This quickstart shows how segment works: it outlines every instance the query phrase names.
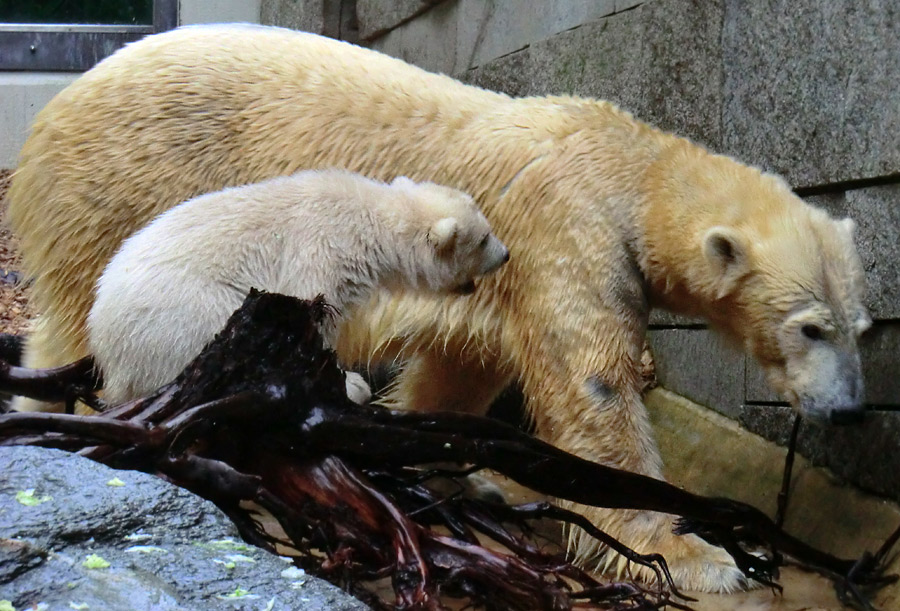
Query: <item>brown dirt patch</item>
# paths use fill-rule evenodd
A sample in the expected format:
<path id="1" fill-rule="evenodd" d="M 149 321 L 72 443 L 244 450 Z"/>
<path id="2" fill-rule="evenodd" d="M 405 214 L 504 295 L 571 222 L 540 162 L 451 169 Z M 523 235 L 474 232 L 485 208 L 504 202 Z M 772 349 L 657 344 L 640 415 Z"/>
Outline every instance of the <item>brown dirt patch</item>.
<path id="1" fill-rule="evenodd" d="M 11 170 L 0 170 L 0 333 L 25 334 L 34 315 L 29 305 L 30 286 L 23 273 L 17 240 L 6 225 L 6 214 L 7 206 L 6 195 L 12 174 Z"/>

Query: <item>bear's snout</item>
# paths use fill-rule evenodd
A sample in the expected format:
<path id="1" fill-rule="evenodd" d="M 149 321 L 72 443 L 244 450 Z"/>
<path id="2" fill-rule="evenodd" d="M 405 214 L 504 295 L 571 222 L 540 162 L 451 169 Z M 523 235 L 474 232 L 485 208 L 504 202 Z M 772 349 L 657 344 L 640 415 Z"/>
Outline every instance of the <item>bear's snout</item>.
<path id="1" fill-rule="evenodd" d="M 865 412 L 864 395 L 864 384 L 860 359 L 857 351 L 836 348 L 820 342 L 804 359 L 799 360 L 799 366 L 788 371 L 789 389 L 788 396 L 797 411 L 806 419 L 820 426 L 857 424 L 863 421 Z"/>
<path id="2" fill-rule="evenodd" d="M 866 406 L 857 398 L 831 396 L 833 397 L 815 399 L 811 397 L 804 397 L 799 406 L 799 413 L 807 420 L 819 426 L 835 425 L 839 426 L 860 424 L 865 420 Z"/>

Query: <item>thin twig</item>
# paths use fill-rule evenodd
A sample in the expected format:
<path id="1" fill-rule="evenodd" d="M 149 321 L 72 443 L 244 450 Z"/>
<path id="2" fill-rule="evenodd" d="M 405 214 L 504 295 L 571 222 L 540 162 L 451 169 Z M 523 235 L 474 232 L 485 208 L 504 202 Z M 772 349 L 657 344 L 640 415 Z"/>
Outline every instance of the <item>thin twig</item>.
<path id="1" fill-rule="evenodd" d="M 774 521 L 777 527 L 782 528 L 786 515 L 795 454 L 798 435 L 802 419 L 801 415 L 796 415 L 794 419 L 786 456 L 781 489 L 777 497 L 777 507 L 775 519 Z"/>

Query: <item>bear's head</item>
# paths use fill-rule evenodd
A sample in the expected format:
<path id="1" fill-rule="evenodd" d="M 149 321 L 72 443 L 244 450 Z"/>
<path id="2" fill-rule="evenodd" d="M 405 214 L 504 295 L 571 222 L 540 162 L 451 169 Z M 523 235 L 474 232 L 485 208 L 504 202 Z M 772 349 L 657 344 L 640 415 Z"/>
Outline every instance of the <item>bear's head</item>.
<path id="1" fill-rule="evenodd" d="M 459 190 L 427 182 L 416 183 L 403 176 L 393 180 L 391 187 L 405 194 L 403 212 L 408 241 L 413 245 L 416 260 L 407 262 L 403 267 L 407 282 L 430 291 L 466 294 L 474 292 L 476 278 L 495 271 L 509 259 L 509 250 L 493 233 L 487 220 L 478 208 L 471 196 Z"/>
<path id="2" fill-rule="evenodd" d="M 697 236 L 709 279 L 713 310 L 709 317 L 744 344 L 745 349 L 759 360 L 771 386 L 782 394 L 800 414 L 815 422 L 840 424 L 860 421 L 863 414 L 863 379 L 857 343 L 860 335 L 872 324 L 863 302 L 864 272 L 854 244 L 855 223 L 849 219 L 837 220 L 797 198 L 780 178 L 758 174 L 756 184 L 732 192 L 734 208 Z"/>

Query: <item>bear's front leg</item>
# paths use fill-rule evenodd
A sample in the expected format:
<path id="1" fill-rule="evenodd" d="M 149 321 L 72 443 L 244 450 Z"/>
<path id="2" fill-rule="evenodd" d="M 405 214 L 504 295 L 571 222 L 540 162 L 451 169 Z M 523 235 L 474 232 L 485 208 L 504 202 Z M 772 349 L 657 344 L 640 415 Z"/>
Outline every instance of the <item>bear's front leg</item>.
<path id="1" fill-rule="evenodd" d="M 448 340 L 418 351 L 406 360 L 403 370 L 386 396 L 378 403 L 396 409 L 414 409 L 421 412 L 453 411 L 478 415 L 485 415 L 494 399 L 511 382 L 509 371 L 499 367 L 489 355 L 475 354 L 465 348 L 464 342 L 455 342 Z M 472 473 L 461 482 L 446 487 L 439 481 L 431 483 L 441 492 L 447 494 L 457 491 L 458 484 L 462 483 L 464 492 L 469 496 L 491 501 L 502 501 L 504 497 L 503 491 L 491 480 L 478 473 Z M 460 465 L 442 463 L 438 466 L 452 470 Z"/>
<path id="2" fill-rule="evenodd" d="M 535 415 L 539 411 L 571 410 L 571 416 L 535 416 L 538 436 L 559 448 L 596 462 L 662 479 L 658 454 L 642 403 L 637 395 L 615 399 L 607 397 L 592 400 L 573 397 L 564 405 L 539 391 L 530 397 Z M 674 516 L 649 511 L 605 509 L 564 503 L 570 508 L 586 516 L 594 525 L 636 551 L 643 553 L 660 553 L 666 559 L 676 586 L 681 590 L 711 592 L 731 592 L 746 588 L 748 582 L 729 554 L 722 549 L 707 543 L 695 535 L 678 536 L 673 533 Z M 627 574 L 628 563 L 624 557 L 602 548 L 597 541 L 578 528 L 571 528 L 568 537 L 568 551 L 582 567 L 622 578 Z M 645 580 L 651 580 L 654 576 L 644 568 L 631 565 L 631 570 Z M 605 413 L 593 414 L 584 410 L 597 410 Z M 599 392 L 605 394 L 609 390 L 599 386 Z M 596 384 L 595 380 L 589 380 L 588 387 Z"/>
<path id="3" fill-rule="evenodd" d="M 518 366 L 521 383 L 540 438 L 562 449 L 592 461 L 662 479 L 662 465 L 645 408 L 640 397 L 641 378 L 640 359 L 645 326 L 639 320 L 624 314 L 621 308 L 601 308 L 588 301 L 578 301 L 577 290 L 547 292 L 556 297 L 541 304 L 549 309 L 538 317 L 547 323 L 542 327 L 524 319 L 517 335 L 524 340 L 513 358 Z M 676 584 L 680 589 L 713 592 L 729 592 L 747 587 L 747 581 L 727 553 L 694 535 L 680 536 L 673 534 L 673 517 L 655 512 L 630 510 L 612 510 L 583 506 L 573 506 L 598 527 L 640 553 L 660 553 L 665 557 Z M 569 549 L 581 566 L 603 572 L 611 570 L 621 577 L 626 569 L 626 560 L 613 552 L 605 552 L 597 542 L 579 528 L 570 532 Z M 539 300 L 527 309 L 534 314 L 541 305 Z M 647 571 L 636 570 L 642 578 L 653 578 Z"/>
<path id="4" fill-rule="evenodd" d="M 422 411 L 452 410 L 481 415 L 510 380 L 519 378 L 540 438 L 564 450 L 593 461 L 663 479 L 660 459 L 640 392 L 642 383 L 640 361 L 646 328 L 646 313 L 635 311 L 643 301 L 632 293 L 642 290 L 640 281 L 617 280 L 607 270 L 598 276 L 593 265 L 576 266 L 570 258 L 562 268 L 547 260 L 529 270 L 515 270 L 516 258 L 511 259 L 511 281 L 492 293 L 505 295 L 491 315 L 499 330 L 489 347 L 466 336 L 466 319 L 484 319 L 485 313 L 461 315 L 452 321 L 414 301 L 411 309 L 396 309 L 422 323 L 410 344 L 421 347 L 408 355 L 403 370 L 381 403 L 389 407 Z M 609 510 L 581 506 L 574 508 L 587 516 L 595 525 L 639 552 L 659 552 L 665 556 L 678 587 L 688 590 L 729 592 L 745 587 L 746 581 L 726 552 L 694 536 L 675 536 L 672 517 L 654 512 Z M 616 553 L 604 555 L 598 544 L 578 529 L 571 537 L 571 549 L 583 566 L 593 569 L 624 571 L 625 563 Z M 623 296 L 630 285 L 632 295 Z M 378 342 L 368 341 L 366 350 Z"/>

